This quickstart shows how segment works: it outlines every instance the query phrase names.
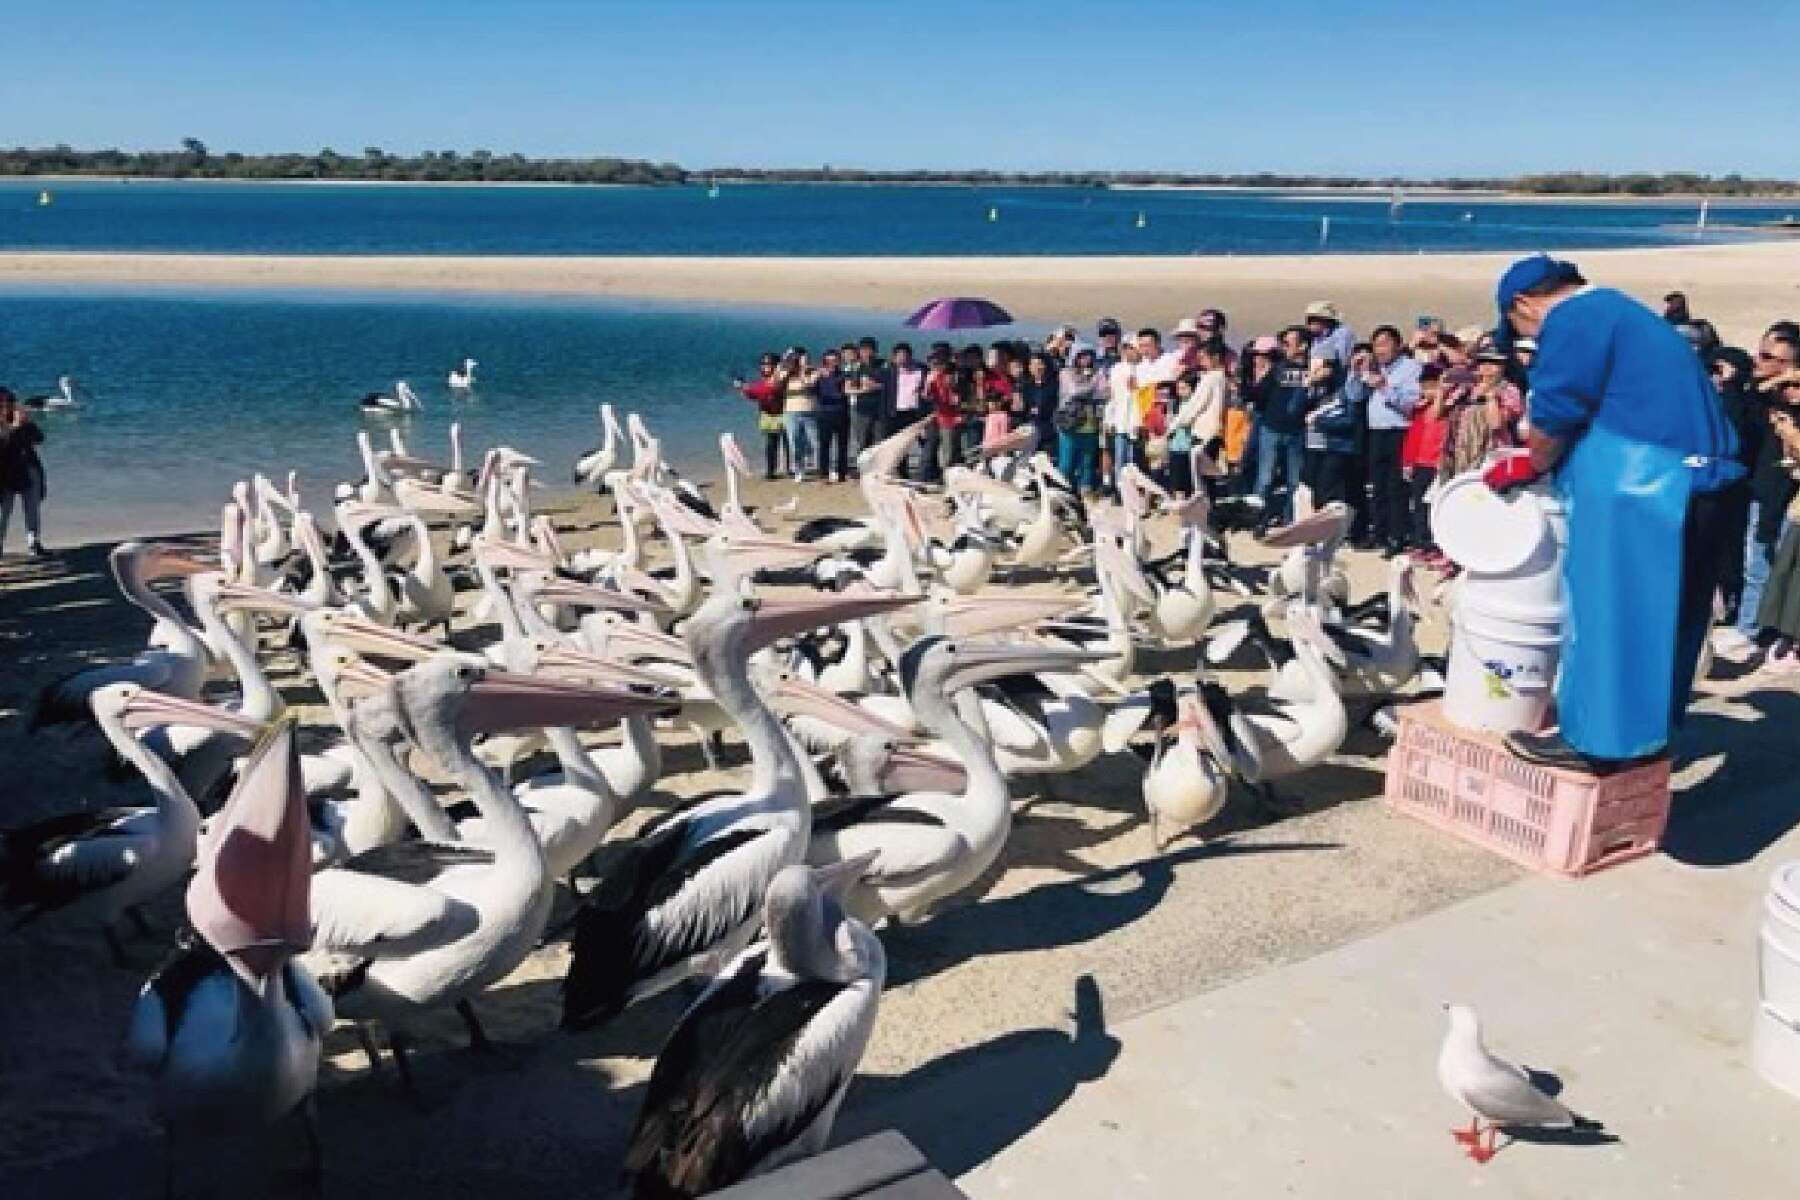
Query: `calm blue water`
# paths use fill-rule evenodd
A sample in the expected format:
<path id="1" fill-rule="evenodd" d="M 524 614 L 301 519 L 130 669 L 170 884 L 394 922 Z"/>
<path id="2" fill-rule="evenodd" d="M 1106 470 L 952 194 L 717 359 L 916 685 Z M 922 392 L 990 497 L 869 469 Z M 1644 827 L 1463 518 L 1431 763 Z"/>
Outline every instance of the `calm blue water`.
<path id="1" fill-rule="evenodd" d="M 1408 200 L 1396 219 L 1384 201 L 1240 192 L 1120 191 L 1091 189 L 780 185 L 727 186 L 712 200 L 704 188 L 517 188 L 0 180 L 0 248 L 264 253 L 606 255 L 1060 255 L 1314 252 L 1320 248 L 1321 217 L 1330 217 L 1329 252 L 1615 247 L 1694 242 L 1694 205 L 1512 203 L 1474 198 Z M 1787 209 L 1738 203 L 1713 205 L 1711 221 L 1722 224 L 1763 222 Z M 55 192 L 47 208 L 35 201 L 45 185 Z M 1729 240 L 1742 234 L 1712 232 L 1709 240 Z"/>
<path id="2" fill-rule="evenodd" d="M 234 480 L 298 468 L 311 504 L 328 504 L 330 484 L 362 475 L 353 436 L 364 424 L 357 398 L 406 377 L 428 406 L 400 426 L 417 452 L 445 461 L 449 423 L 460 420 L 470 454 L 502 440 L 542 459 L 538 478 L 562 487 L 575 456 L 597 442 L 596 406 L 602 400 L 642 413 L 677 463 L 715 472 L 719 431 L 732 429 L 759 463 L 752 408 L 728 387 L 733 373 L 752 374 L 757 353 L 799 341 L 813 350 L 870 332 L 886 342 L 901 332 L 894 322 L 857 313 L 652 307 L 606 302 L 372 296 L 353 294 L 86 295 L 48 290 L 0 293 L 0 381 L 21 394 L 50 393 L 59 374 L 74 375 L 85 397 L 81 408 L 37 414 L 48 438 L 43 453 L 51 481 L 46 531 L 52 544 L 134 533 L 179 531 L 211 525 Z M 452 402 L 444 383 L 448 369 L 467 354 L 481 361 L 475 398 Z M 367 421 L 383 446 L 386 423 Z"/>

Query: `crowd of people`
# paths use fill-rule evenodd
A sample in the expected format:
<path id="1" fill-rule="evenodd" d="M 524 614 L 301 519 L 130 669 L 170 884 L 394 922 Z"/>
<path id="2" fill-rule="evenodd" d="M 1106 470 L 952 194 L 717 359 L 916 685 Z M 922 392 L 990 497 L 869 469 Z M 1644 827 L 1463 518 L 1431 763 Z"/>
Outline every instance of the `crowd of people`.
<path id="1" fill-rule="evenodd" d="M 1435 483 L 1478 467 L 1497 450 L 1524 445 L 1535 342 L 1518 337 L 1503 348 L 1483 326 L 1450 329 L 1430 314 L 1357 337 L 1333 302 L 1315 301 L 1287 328 L 1234 342 L 1225 312 L 1212 307 L 1180 321 L 1169 333 L 1100 319 L 1089 338 L 1072 325 L 1060 325 L 1038 343 L 1012 339 L 957 346 L 942 340 L 920 350 L 902 341 L 884 350 L 873 337 L 824 350 L 815 361 L 803 346 L 761 356 L 756 379 L 736 383 L 757 407 L 768 478 L 848 480 L 860 450 L 924 418 L 930 423 L 906 469 L 913 478 L 936 482 L 950 466 L 1028 425 L 1070 483 L 1091 496 L 1109 495 L 1126 464 L 1135 464 L 1180 497 L 1202 488 L 1258 506 L 1263 527 L 1289 520 L 1295 487 L 1304 483 L 1318 505 L 1341 500 L 1357 512 L 1351 538 L 1359 548 L 1406 554 L 1450 574 L 1454 569 L 1433 546 L 1428 515 Z M 1716 647 L 1728 657 L 1762 656 L 1771 669 L 1800 672 L 1800 534 L 1784 535 L 1799 519 L 1794 464 L 1800 457 L 1800 328 L 1788 320 L 1771 325 L 1754 353 L 1724 344 L 1710 323 L 1690 314 L 1685 295 L 1669 293 L 1662 314 L 1704 359 L 1737 432 L 1747 476 L 1723 495 L 1729 533 L 1717 569 L 1723 625 Z M 1217 477 L 1195 479 L 1195 462 L 1217 466 Z"/>

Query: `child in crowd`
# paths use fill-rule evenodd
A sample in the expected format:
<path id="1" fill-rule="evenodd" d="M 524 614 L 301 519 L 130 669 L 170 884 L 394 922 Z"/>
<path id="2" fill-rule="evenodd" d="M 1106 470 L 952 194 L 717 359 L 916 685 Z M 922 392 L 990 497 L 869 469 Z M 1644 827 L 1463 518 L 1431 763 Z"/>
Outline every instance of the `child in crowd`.
<path id="1" fill-rule="evenodd" d="M 1413 412 L 1402 447 L 1402 469 L 1408 483 L 1411 546 L 1424 562 L 1433 563 L 1442 561 L 1431 536 L 1429 495 L 1437 477 L 1437 468 L 1443 453 L 1446 429 L 1442 408 L 1443 370 L 1438 366 L 1428 362 L 1421 370 L 1420 400 Z"/>
<path id="2" fill-rule="evenodd" d="M 1011 431 L 1010 401 L 1007 397 L 1000 395 L 993 395 L 988 398 L 983 425 L 982 448 L 991 448 L 1003 442 Z"/>

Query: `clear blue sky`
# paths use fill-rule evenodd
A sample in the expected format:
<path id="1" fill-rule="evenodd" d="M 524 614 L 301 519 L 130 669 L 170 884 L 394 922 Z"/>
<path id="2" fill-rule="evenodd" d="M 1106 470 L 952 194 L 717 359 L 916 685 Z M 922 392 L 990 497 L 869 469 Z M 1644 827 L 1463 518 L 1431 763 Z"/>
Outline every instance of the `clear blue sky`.
<path id="1" fill-rule="evenodd" d="M 480 0 L 200 3 L 193 0 L 3 0 L 5 65 L 0 71 L 0 142 L 167 148 L 192 135 L 218 150 L 486 149 L 542 155 L 622 155 L 705 165 L 813 165 L 1470 174 L 1565 168 L 1800 174 L 1800 4 L 1787 0 L 1525 0 L 1482 4 L 1340 0 L 1037 1 L 669 0 L 631 4 Z"/>

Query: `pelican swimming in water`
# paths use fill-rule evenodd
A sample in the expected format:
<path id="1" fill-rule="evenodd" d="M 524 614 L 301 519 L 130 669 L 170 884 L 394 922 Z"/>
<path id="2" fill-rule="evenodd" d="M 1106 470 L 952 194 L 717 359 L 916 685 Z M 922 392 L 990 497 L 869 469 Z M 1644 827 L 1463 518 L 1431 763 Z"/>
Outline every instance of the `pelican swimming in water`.
<path id="1" fill-rule="evenodd" d="M 59 410 L 77 406 L 78 402 L 73 379 L 67 375 L 61 375 L 57 381 L 57 390 L 52 393 L 27 396 L 20 400 L 22 407 L 38 410 Z"/>
<path id="2" fill-rule="evenodd" d="M 252 751 L 248 766 L 201 852 L 198 872 L 186 891 L 186 908 L 193 928 L 182 933 L 174 953 L 141 988 L 125 1036 L 127 1058 L 153 1079 L 155 1108 L 167 1141 L 164 1190 L 173 1195 L 177 1147 L 190 1140 L 267 1126 L 291 1114 L 301 1117 L 307 1134 L 309 1177 L 317 1187 L 322 1166 L 313 1100 L 322 1040 L 334 1018 L 331 1001 L 295 958 L 311 940 L 308 916 L 310 873 L 306 808 L 300 791 L 292 720 L 272 726 Z"/>
<path id="3" fill-rule="evenodd" d="M 426 406 L 404 379 L 396 382 L 392 394 L 373 392 L 366 394 L 359 402 L 359 406 L 365 414 L 396 414 L 422 412 Z"/>
<path id="4" fill-rule="evenodd" d="M 680 1019 L 656 1061 L 624 1160 L 638 1197 L 698 1197 L 822 1151 L 874 1027 L 886 971 L 885 951 L 867 926 L 842 911 L 841 894 L 868 862 L 865 857 L 822 868 L 786 867 L 770 882 L 763 907 L 766 937 L 730 963 Z"/>
<path id="5" fill-rule="evenodd" d="M 479 365 L 476 359 L 465 357 L 458 367 L 453 368 L 448 374 L 446 382 L 449 390 L 455 393 L 466 393 L 472 390 L 474 386 L 476 369 Z"/>

